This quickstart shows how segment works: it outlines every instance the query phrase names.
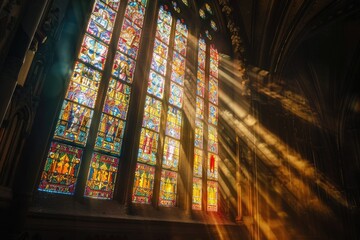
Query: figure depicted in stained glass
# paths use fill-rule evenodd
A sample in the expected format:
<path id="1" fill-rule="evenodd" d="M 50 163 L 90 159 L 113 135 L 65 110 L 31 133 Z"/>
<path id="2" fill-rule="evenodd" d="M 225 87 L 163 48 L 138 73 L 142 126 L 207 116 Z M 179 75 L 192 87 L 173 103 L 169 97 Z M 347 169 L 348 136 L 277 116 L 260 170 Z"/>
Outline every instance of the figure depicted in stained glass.
<path id="1" fill-rule="evenodd" d="M 104 199 L 112 199 L 113 195 L 114 187 L 118 166 L 118 159 L 113 157 L 97 153 L 93 153 L 90 165 L 90 167 L 86 184 L 84 196 L 93 198 Z"/>
<path id="2" fill-rule="evenodd" d="M 102 70 L 104 67 L 105 62 L 108 49 L 108 47 L 97 40 L 87 35 L 86 35 L 83 42 L 79 56 L 79 59 L 94 66 L 94 67 Z"/>
<path id="3" fill-rule="evenodd" d="M 201 149 L 203 148 L 203 141 L 204 127 L 203 122 L 197 119 L 195 122 L 195 138 L 194 143 L 195 147 L 197 147 Z"/>
<path id="4" fill-rule="evenodd" d="M 148 87 L 147 91 L 148 93 L 161 99 L 163 98 L 165 81 L 164 77 L 160 75 L 153 71 L 150 71 L 150 74 L 148 82 Z"/>
<path id="5" fill-rule="evenodd" d="M 192 197 L 192 209 L 195 210 L 201 210 L 202 208 L 201 204 L 202 196 L 202 179 L 198 178 L 193 178 L 193 182 Z"/>
<path id="6" fill-rule="evenodd" d="M 112 74 L 117 77 L 121 80 L 131 83 L 132 83 L 133 79 L 133 76 L 135 68 L 135 61 L 129 57 L 125 56 L 125 55 L 118 52 L 117 52 L 115 56 Z"/>
<path id="7" fill-rule="evenodd" d="M 182 114 L 181 110 L 171 106 L 169 106 L 167 116 L 166 131 L 166 135 L 170 136 L 176 139 L 180 139 L 181 131 L 182 118 Z"/>
<path id="8" fill-rule="evenodd" d="M 184 93 L 183 92 L 183 88 L 172 82 L 171 81 L 170 88 L 170 94 L 169 103 L 180 108 L 182 107 L 183 101 L 183 97 Z"/>
<path id="9" fill-rule="evenodd" d="M 210 125 L 208 127 L 208 151 L 209 151 L 216 154 L 218 153 L 218 138 L 217 129 L 214 127 Z"/>
<path id="10" fill-rule="evenodd" d="M 208 179 L 218 180 L 218 167 L 219 157 L 217 155 L 210 153 L 208 155 L 208 162 L 207 173 Z"/>
<path id="11" fill-rule="evenodd" d="M 160 191 L 159 198 L 159 205 L 169 207 L 175 206 L 176 204 L 177 181 L 177 173 L 171 171 L 163 170 L 161 173 Z"/>
<path id="12" fill-rule="evenodd" d="M 145 109 L 142 126 L 153 130 L 157 132 L 159 132 L 160 124 L 161 111 L 162 105 L 161 101 L 157 100 L 154 98 L 147 96 L 146 99 L 145 105 Z"/>
<path id="13" fill-rule="evenodd" d="M 167 137 L 165 137 L 164 151 L 163 156 L 162 167 L 176 171 L 178 170 L 179 157 L 180 151 L 180 142 L 171 138 Z"/>
<path id="14" fill-rule="evenodd" d="M 156 133 L 152 131 L 143 128 L 141 131 L 139 147 L 138 154 L 138 161 L 154 165 L 156 164 L 157 151 L 158 143 L 158 139 L 159 135 Z"/>
<path id="15" fill-rule="evenodd" d="M 121 32 L 118 44 L 118 49 L 129 56 L 134 59 L 136 59 L 138 51 L 140 39 L 141 32 L 141 28 L 140 28 L 132 22 L 126 18 L 125 17 Z"/>
<path id="16" fill-rule="evenodd" d="M 207 200 L 208 204 L 207 209 L 209 211 L 217 211 L 217 201 L 218 187 L 218 183 L 214 181 L 208 181 L 207 184 Z"/>
<path id="17" fill-rule="evenodd" d="M 141 2 L 137 1 L 130 1 L 127 7 L 125 12 L 125 16 L 129 19 L 131 19 L 134 23 L 140 27 L 142 27 L 145 13 L 145 9 L 146 3 L 143 5 Z"/>
<path id="18" fill-rule="evenodd" d="M 184 85 L 185 65 L 185 59 L 179 54 L 180 53 L 174 52 L 172 62 L 172 69 L 171 80 L 177 83 L 182 86 Z"/>
<path id="19" fill-rule="evenodd" d="M 202 98 L 198 97 L 196 99 L 196 117 L 200 119 L 204 119 L 204 100 Z"/>
<path id="20" fill-rule="evenodd" d="M 79 169 L 83 151 L 79 148 L 73 147 L 72 146 L 55 142 L 52 142 L 50 148 L 41 178 L 38 190 L 42 191 L 58 193 L 67 194 L 71 195 L 74 194 L 76 181 L 77 179 Z"/>
<path id="21" fill-rule="evenodd" d="M 186 51 L 187 41 L 185 37 L 181 34 L 179 33 L 180 34 L 176 34 L 174 39 L 175 43 L 174 45 L 174 49 L 182 55 L 184 56 L 186 55 Z"/>
<path id="22" fill-rule="evenodd" d="M 163 43 L 168 44 L 169 44 L 170 38 L 171 26 L 163 20 L 159 18 L 157 21 L 158 26 L 157 29 L 156 34 L 156 38 L 157 38 L 163 42 Z"/>
<path id="23" fill-rule="evenodd" d="M 209 101 L 216 105 L 218 105 L 218 82 L 214 77 L 210 76 L 209 83 Z"/>
<path id="24" fill-rule="evenodd" d="M 205 94 L 205 74 L 202 70 L 198 69 L 197 74 L 197 95 L 203 98 Z"/>
<path id="25" fill-rule="evenodd" d="M 72 102 L 64 101 L 62 109 L 60 113 L 60 117 L 56 127 L 54 138 L 62 139 L 67 140 L 71 142 L 75 142 L 84 145 L 86 141 L 89 128 L 93 112 L 93 111 L 89 109 L 73 103 Z"/>
<path id="26" fill-rule="evenodd" d="M 159 73 L 163 75 L 165 75 L 166 71 L 166 66 L 167 60 L 154 53 L 153 56 L 151 64 L 151 68 Z"/>
<path id="27" fill-rule="evenodd" d="M 218 121 L 218 107 L 210 103 L 209 104 L 209 120 L 208 118 L 209 123 L 216 125 L 217 125 Z"/>
<path id="28" fill-rule="evenodd" d="M 201 69 L 204 70 L 205 68 L 206 55 L 205 52 L 200 50 L 198 53 L 198 64 Z"/>
<path id="29" fill-rule="evenodd" d="M 139 164 L 139 162 L 136 166 L 134 184 L 133 190 L 132 201 L 135 203 L 139 203 L 150 204 L 152 199 L 153 188 L 154 182 L 154 178 L 155 168 L 144 164 Z"/>
<path id="30" fill-rule="evenodd" d="M 114 79 L 111 79 L 109 85 L 107 93 L 105 100 L 104 107 L 103 111 L 106 113 L 116 117 L 118 117 L 125 120 L 126 119 L 129 105 L 131 89 L 130 86 L 129 86 Z"/>
<path id="31" fill-rule="evenodd" d="M 194 150 L 194 165 L 193 170 L 194 172 L 194 176 L 200 177 L 202 176 L 203 158 L 203 150 L 196 148 Z"/>

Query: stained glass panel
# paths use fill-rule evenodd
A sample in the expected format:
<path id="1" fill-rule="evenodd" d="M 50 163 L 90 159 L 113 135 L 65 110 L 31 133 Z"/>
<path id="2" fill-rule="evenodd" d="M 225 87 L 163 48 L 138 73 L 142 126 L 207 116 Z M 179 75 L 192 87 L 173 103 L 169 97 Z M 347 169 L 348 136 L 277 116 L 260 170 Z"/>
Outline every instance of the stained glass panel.
<path id="1" fill-rule="evenodd" d="M 120 2 L 120 0 L 100 0 L 105 3 L 111 7 L 115 10 L 117 10 L 119 6 Z"/>
<path id="2" fill-rule="evenodd" d="M 200 17 L 203 19 L 207 18 L 206 17 L 205 11 L 202 9 L 200 9 L 199 12 Z"/>
<path id="3" fill-rule="evenodd" d="M 199 51 L 198 54 L 198 64 L 200 68 L 204 70 L 205 68 L 206 55 L 204 51 Z"/>
<path id="4" fill-rule="evenodd" d="M 162 105 L 161 101 L 157 100 L 154 98 L 147 96 L 146 98 L 144 115 L 143 122 L 142 126 L 155 131 L 159 132 L 160 125 L 160 121 Z"/>
<path id="5" fill-rule="evenodd" d="M 203 158 L 203 151 L 201 149 L 195 148 L 194 151 L 194 166 L 193 170 L 194 172 L 194 176 L 198 177 L 202 177 Z"/>
<path id="6" fill-rule="evenodd" d="M 95 145 L 95 148 L 110 152 L 119 155 L 121 150 L 123 136 L 124 134 L 125 122 L 114 117 L 110 116 L 106 114 L 102 114 L 98 132 Z"/>
<path id="7" fill-rule="evenodd" d="M 204 119 L 204 100 L 202 98 L 198 97 L 196 97 L 196 117 L 200 119 Z"/>
<path id="8" fill-rule="evenodd" d="M 121 32 L 118 44 L 118 49 L 129 56 L 134 59 L 136 59 L 138 51 L 141 33 L 141 28 L 140 28 L 136 25 L 126 18 L 125 17 L 124 22 L 121 31 Z"/>
<path id="9" fill-rule="evenodd" d="M 193 178 L 193 187 L 192 204 L 192 209 L 195 210 L 201 210 L 202 208 L 201 204 L 202 198 L 202 179 L 198 178 Z"/>
<path id="10" fill-rule="evenodd" d="M 184 85 L 185 65 L 185 60 L 179 53 L 175 52 L 174 51 L 172 62 L 172 69 L 171 80 L 181 85 L 182 86 Z"/>
<path id="11" fill-rule="evenodd" d="M 218 156 L 211 153 L 208 154 L 207 169 L 207 175 L 208 179 L 218 180 L 218 166 L 219 158 Z"/>
<path id="12" fill-rule="evenodd" d="M 217 211 L 218 209 L 217 205 L 218 195 L 218 183 L 214 181 L 208 181 L 207 184 L 207 211 Z"/>
<path id="13" fill-rule="evenodd" d="M 174 44 L 174 49 L 182 55 L 185 56 L 186 54 L 187 39 L 181 34 L 176 34 L 174 38 L 175 43 Z"/>
<path id="14" fill-rule="evenodd" d="M 208 151 L 209 151 L 216 154 L 218 153 L 218 138 L 217 129 L 214 127 L 210 125 L 208 127 Z"/>
<path id="15" fill-rule="evenodd" d="M 78 84 L 74 82 L 70 82 L 66 96 L 66 98 L 73 101 L 78 103 L 89 107 L 93 107 L 95 103 L 97 91 L 95 91 L 83 85 Z"/>
<path id="16" fill-rule="evenodd" d="M 205 74 L 202 70 L 198 69 L 197 74 L 197 95 L 203 97 L 204 97 L 205 93 Z"/>
<path id="17" fill-rule="evenodd" d="M 167 137 L 165 137 L 164 151 L 163 156 L 162 167 L 168 169 L 176 171 L 178 170 L 179 157 L 180 151 L 180 142 L 171 138 Z"/>
<path id="18" fill-rule="evenodd" d="M 161 42 L 156 39 L 155 38 L 154 49 L 154 53 L 155 53 L 163 58 L 167 59 L 168 53 L 168 46 L 165 44 Z"/>
<path id="19" fill-rule="evenodd" d="M 194 143 L 195 147 L 197 147 L 203 149 L 203 139 L 204 129 L 203 122 L 197 119 L 195 121 L 195 139 Z"/>
<path id="20" fill-rule="evenodd" d="M 133 59 L 119 52 L 116 52 L 114 60 L 112 74 L 119 79 L 127 82 L 132 83 L 133 79 L 133 76 L 135 68 L 136 63 Z"/>
<path id="21" fill-rule="evenodd" d="M 163 98 L 165 81 L 164 77 L 160 75 L 153 71 L 150 71 L 150 73 L 148 83 L 148 87 L 147 92 L 161 99 Z"/>
<path id="22" fill-rule="evenodd" d="M 211 14 L 213 14 L 212 10 L 209 4 L 207 3 L 205 3 L 205 7 L 207 11 Z"/>
<path id="23" fill-rule="evenodd" d="M 166 130 L 166 135 L 170 136 L 176 139 L 180 139 L 181 132 L 182 116 L 182 111 L 174 107 L 170 106 L 169 106 L 167 115 Z"/>
<path id="24" fill-rule="evenodd" d="M 176 30 L 178 33 L 176 34 L 181 33 L 183 36 L 184 34 L 185 39 L 188 35 L 188 30 L 186 25 L 180 22 L 182 21 L 178 20 L 177 21 L 176 26 Z"/>
<path id="25" fill-rule="evenodd" d="M 157 38 L 163 42 L 167 44 L 169 44 L 170 38 L 171 26 L 169 25 L 161 19 L 158 19 L 157 21 L 157 25 L 156 38 Z"/>
<path id="26" fill-rule="evenodd" d="M 210 58 L 210 74 L 216 78 L 218 78 L 218 62 L 212 58 Z"/>
<path id="27" fill-rule="evenodd" d="M 93 198 L 102 199 L 113 199 L 113 193 L 115 185 L 115 181 L 119 162 L 118 158 L 113 157 L 97 153 L 93 153 L 92 158 L 90 163 L 90 167 L 86 184 L 84 196 Z"/>
<path id="28" fill-rule="evenodd" d="M 84 107 L 74 103 L 64 100 L 63 104 L 59 119 L 55 131 L 54 138 L 59 139 L 65 140 L 83 145 L 85 145 L 93 113 L 93 110 Z"/>
<path id="29" fill-rule="evenodd" d="M 138 161 L 147 163 L 153 165 L 157 164 L 156 163 L 156 159 L 157 153 L 158 141 L 159 135 L 156 133 L 152 131 L 142 128 L 141 133 L 139 146 L 138 155 Z"/>
<path id="30" fill-rule="evenodd" d="M 174 9 L 178 14 L 179 12 L 180 14 L 181 10 L 178 6 L 176 1 L 173 1 L 171 2 Z"/>
<path id="31" fill-rule="evenodd" d="M 217 31 L 217 27 L 216 23 L 212 20 L 211 19 L 210 24 L 211 26 L 214 31 Z"/>
<path id="32" fill-rule="evenodd" d="M 125 120 L 126 119 L 129 105 L 131 89 L 131 87 L 121 82 L 114 79 L 110 79 L 109 85 L 106 96 L 103 110 L 104 112 L 113 116 L 118 117 Z"/>
<path id="33" fill-rule="evenodd" d="M 108 47 L 100 42 L 100 41 L 96 40 L 88 35 L 85 35 L 81 48 L 80 54 L 79 55 L 79 59 L 94 66 L 94 67 L 102 70 L 104 68 L 104 64 L 105 64 Z"/>
<path id="34" fill-rule="evenodd" d="M 51 142 L 50 148 L 41 178 L 38 190 L 48 192 L 67 194 L 71 195 L 74 194 L 76 181 L 78 176 L 79 169 L 83 151 L 82 149 L 60 143 L 55 142 Z"/>
<path id="35" fill-rule="evenodd" d="M 131 19 L 134 23 L 140 27 L 142 27 L 145 13 L 145 4 L 143 5 L 139 4 L 138 1 L 130 1 L 130 2 L 126 8 L 125 15 L 128 19 Z"/>
<path id="36" fill-rule="evenodd" d="M 99 1 L 98 0 L 94 6 L 94 7 L 89 23 L 87 31 L 88 32 L 93 35 L 99 38 L 107 44 L 109 44 L 111 38 L 111 34 L 113 29 L 114 23 L 116 16 L 116 12 L 107 6 L 103 3 Z"/>
<path id="37" fill-rule="evenodd" d="M 182 107 L 183 101 L 183 94 L 184 96 L 183 88 L 172 82 L 171 81 L 170 88 L 170 94 L 169 103 L 180 108 Z"/>
<path id="38" fill-rule="evenodd" d="M 167 60 L 154 53 L 153 56 L 151 64 L 151 68 L 159 73 L 163 75 L 165 75 L 166 71 L 166 66 Z"/>
<path id="39" fill-rule="evenodd" d="M 218 82 L 214 77 L 210 76 L 209 83 L 209 101 L 215 104 L 216 105 L 218 105 Z"/>
<path id="40" fill-rule="evenodd" d="M 159 12 L 159 18 L 169 25 L 173 24 L 172 23 L 172 17 L 170 13 L 164 10 L 163 6 L 161 6 Z"/>
<path id="41" fill-rule="evenodd" d="M 212 124 L 217 125 L 218 121 L 218 107 L 210 103 L 209 104 L 209 117 L 208 122 Z"/>
<path id="42" fill-rule="evenodd" d="M 188 6 L 188 1 L 186 0 L 182 0 L 183 3 L 187 6 Z"/>
<path id="43" fill-rule="evenodd" d="M 137 163 L 136 167 L 134 183 L 132 198 L 132 202 L 137 203 L 150 204 L 152 198 L 153 192 L 154 178 L 155 168 L 147 165 Z"/>
<path id="44" fill-rule="evenodd" d="M 201 51 L 206 51 L 206 43 L 204 39 L 203 38 L 199 38 L 199 42 L 198 40 L 199 45 L 199 49 L 203 50 Z"/>
<path id="45" fill-rule="evenodd" d="M 177 183 L 177 173 L 172 171 L 162 170 L 161 175 L 159 203 L 160 206 L 172 207 L 176 205 L 176 201 Z"/>

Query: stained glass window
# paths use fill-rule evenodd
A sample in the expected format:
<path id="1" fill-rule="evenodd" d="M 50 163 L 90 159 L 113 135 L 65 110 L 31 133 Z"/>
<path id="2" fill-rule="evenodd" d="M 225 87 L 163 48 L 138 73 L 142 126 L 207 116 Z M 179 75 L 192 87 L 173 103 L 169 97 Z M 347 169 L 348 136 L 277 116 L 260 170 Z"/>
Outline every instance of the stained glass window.
<path id="1" fill-rule="evenodd" d="M 217 129 L 213 126 L 209 125 L 208 128 L 208 151 L 215 153 L 218 153 L 218 140 Z"/>
<path id="2" fill-rule="evenodd" d="M 196 99 L 196 117 L 200 119 L 204 119 L 204 100 L 198 96 Z"/>
<path id="3" fill-rule="evenodd" d="M 206 17 L 205 11 L 202 9 L 200 9 L 199 12 L 200 17 L 203 19 L 207 18 Z"/>
<path id="4" fill-rule="evenodd" d="M 182 118 L 182 111 L 174 107 L 170 106 L 169 107 L 167 116 L 166 131 L 166 135 L 170 136 L 176 139 L 180 139 L 181 130 Z"/>
<path id="5" fill-rule="evenodd" d="M 164 151 L 162 165 L 163 168 L 170 169 L 176 171 L 177 171 L 178 167 L 180 151 L 180 142 L 177 140 L 167 137 L 165 138 Z"/>
<path id="6" fill-rule="evenodd" d="M 214 31 L 217 31 L 217 27 L 216 23 L 212 20 L 210 21 L 210 25 Z"/>
<path id="7" fill-rule="evenodd" d="M 97 153 L 93 153 L 92 158 L 90 164 L 90 168 L 85 189 L 85 196 L 94 198 L 105 199 L 112 199 L 116 176 L 119 162 L 118 158 Z"/>
<path id="8" fill-rule="evenodd" d="M 208 3 L 205 3 L 205 7 L 207 11 L 211 14 L 213 14 L 211 7 Z"/>
<path id="9" fill-rule="evenodd" d="M 188 1 L 186 0 L 182 0 L 183 3 L 187 6 L 188 6 Z"/>
<path id="10" fill-rule="evenodd" d="M 218 105 L 218 82 L 214 77 L 210 76 L 209 81 L 209 101 L 212 103 L 216 105 Z"/>
<path id="11" fill-rule="evenodd" d="M 167 83 L 166 75 L 167 71 L 167 65 L 169 50 L 169 46 L 172 27 L 172 17 L 170 12 L 166 11 L 163 6 L 160 6 L 158 18 L 152 58 L 151 63 L 151 69 L 149 74 L 146 101 L 145 99 L 144 113 L 137 161 L 145 164 L 138 163 L 134 181 L 132 201 L 135 203 L 148 204 L 152 201 L 155 168 L 151 166 L 157 164 L 158 142 L 161 125 L 163 102 L 165 92 L 164 90 Z M 178 153 L 179 146 L 173 139 L 167 138 L 164 148 L 164 155 L 163 161 L 170 169 L 177 167 L 179 158 Z M 169 111 L 173 113 L 167 123 L 167 131 L 171 132 L 171 136 L 180 138 L 179 124 L 181 125 L 181 113 L 169 108 Z M 182 104 L 183 92 L 178 85 L 172 85 L 173 90 L 170 98 L 172 102 L 180 100 L 178 104 Z M 165 194 L 163 201 L 165 205 L 169 205 L 169 196 Z"/>
<path id="12" fill-rule="evenodd" d="M 79 148 L 68 145 L 55 142 L 52 142 L 48 154 L 38 189 L 41 191 L 58 193 L 65 194 L 74 194 L 76 181 L 78 176 L 83 150 Z"/>
<path id="13" fill-rule="evenodd" d="M 202 177 L 203 161 L 203 151 L 201 149 L 195 148 L 194 151 L 194 176 L 198 177 Z"/>
<path id="14" fill-rule="evenodd" d="M 217 125 L 218 117 L 218 110 L 217 106 L 213 105 L 214 104 L 209 103 L 209 117 L 208 119 L 209 123 L 216 125 Z"/>
<path id="15" fill-rule="evenodd" d="M 140 41 L 141 30 L 145 14 L 146 0 L 138 1 L 130 1 L 126 7 L 125 14 L 121 28 L 120 38 L 114 40 L 113 45 L 117 45 L 110 78 L 103 79 L 103 73 L 107 59 L 109 47 L 112 42 L 112 37 L 118 10 L 121 0 L 95 0 L 78 55 L 61 109 L 59 118 L 54 133 L 53 139 L 68 143 L 67 144 L 52 141 L 38 190 L 59 193 L 74 194 L 82 156 L 83 149 L 88 143 L 89 129 L 94 115 L 100 115 L 99 120 L 93 124 L 98 131 L 95 139 L 91 140 L 94 147 L 91 157 L 87 181 L 84 195 L 91 198 L 108 199 L 112 198 L 119 160 L 116 156 L 120 155 L 130 100 L 131 85 L 133 81 L 137 55 Z M 95 110 L 99 87 L 101 80 L 106 82 L 107 90 L 102 101 L 104 104 L 99 112 Z M 76 143 L 76 147 L 71 145 Z"/>
<path id="16" fill-rule="evenodd" d="M 207 169 L 207 178 L 209 179 L 218 180 L 218 163 L 219 159 L 217 155 L 210 153 L 208 154 Z"/>
<path id="17" fill-rule="evenodd" d="M 203 143 L 204 129 L 204 125 L 202 121 L 198 119 L 196 119 L 195 122 L 195 140 L 194 144 L 196 148 L 197 147 L 201 149 L 203 149 Z"/>

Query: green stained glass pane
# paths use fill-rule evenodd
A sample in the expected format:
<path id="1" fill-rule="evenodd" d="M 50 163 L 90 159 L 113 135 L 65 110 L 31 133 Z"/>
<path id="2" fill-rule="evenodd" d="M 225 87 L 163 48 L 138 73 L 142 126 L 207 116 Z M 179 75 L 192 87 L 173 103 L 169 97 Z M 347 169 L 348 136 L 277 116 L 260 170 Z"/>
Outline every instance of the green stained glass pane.
<path id="1" fill-rule="evenodd" d="M 177 183 L 177 173 L 172 171 L 162 170 L 161 175 L 160 189 L 159 198 L 159 205 L 161 206 L 170 207 L 174 207 L 176 204 Z"/>
<path id="2" fill-rule="evenodd" d="M 105 64 L 108 47 L 89 35 L 85 35 L 81 48 L 80 54 L 79 55 L 79 59 L 94 66 L 94 67 L 102 70 L 103 69 Z"/>
<path id="3" fill-rule="evenodd" d="M 200 119 L 204 119 L 204 100 L 202 98 L 198 97 L 196 97 L 196 117 Z"/>
<path id="4" fill-rule="evenodd" d="M 177 107 L 181 108 L 183 103 L 183 98 L 184 92 L 183 88 L 176 84 L 172 82 L 170 84 L 170 94 L 169 103 Z"/>
<path id="5" fill-rule="evenodd" d="M 89 171 L 86 184 L 84 196 L 92 198 L 103 199 L 112 199 L 115 186 L 115 182 L 117 173 L 119 160 L 114 157 L 102 154 L 97 153 L 93 153 L 91 159 Z"/>
<path id="6" fill-rule="evenodd" d="M 210 103 L 209 104 L 209 115 L 208 122 L 214 125 L 217 125 L 218 121 L 218 107 Z"/>
<path id="7" fill-rule="evenodd" d="M 162 102 L 156 99 L 149 96 L 147 96 L 146 99 L 145 105 L 145 109 L 142 126 L 155 131 L 159 133 L 160 127 L 160 121 L 162 109 Z"/>
<path id="8" fill-rule="evenodd" d="M 98 132 L 95 145 L 95 149 L 106 151 L 115 154 L 119 155 L 121 150 L 122 142 L 124 133 L 125 123 L 125 122 L 121 120 L 106 114 L 102 114 Z"/>
<path id="9" fill-rule="evenodd" d="M 140 139 L 138 154 L 138 161 L 146 163 L 153 165 L 157 164 L 156 163 L 158 143 L 159 134 L 149 130 L 142 128 L 141 132 Z"/>
<path id="10" fill-rule="evenodd" d="M 164 151 L 163 155 L 162 166 L 164 168 L 176 171 L 178 170 L 179 159 L 180 149 L 180 142 L 177 140 L 167 137 L 165 137 Z"/>
<path id="11" fill-rule="evenodd" d="M 44 169 L 42 173 L 40 182 L 38 190 L 47 192 L 64 194 L 73 195 L 75 190 L 75 186 L 80 166 L 83 150 L 79 148 L 64 144 L 55 142 L 51 142 L 51 143 Z"/>
<path id="12" fill-rule="evenodd" d="M 155 171 L 155 167 L 150 166 L 143 164 L 139 164 L 139 162 L 136 166 L 135 174 L 133 191 L 132 198 L 132 202 L 134 203 L 151 204 L 152 197 L 153 193 L 154 179 Z"/>
<path id="13" fill-rule="evenodd" d="M 192 209 L 195 210 L 201 210 L 202 208 L 201 202 L 202 198 L 202 179 L 198 178 L 193 178 L 192 199 Z"/>
<path id="14" fill-rule="evenodd" d="M 171 106 L 169 106 L 167 115 L 166 130 L 166 135 L 169 136 L 170 136 L 176 139 L 180 139 L 181 135 L 182 116 L 182 112 L 181 110 Z"/>
<path id="15" fill-rule="evenodd" d="M 77 143 L 84 146 L 86 142 L 91 121 L 93 113 L 93 110 L 71 102 L 65 100 L 62 107 L 57 125 L 55 131 L 54 138 L 64 140 L 71 142 Z"/>
<path id="16" fill-rule="evenodd" d="M 194 150 L 194 165 L 193 169 L 194 173 L 194 176 L 198 177 L 202 177 L 203 161 L 203 150 L 196 148 Z"/>
<path id="17" fill-rule="evenodd" d="M 216 212 L 218 209 L 218 183 L 214 181 L 208 181 L 207 184 L 207 211 L 209 211 Z"/>

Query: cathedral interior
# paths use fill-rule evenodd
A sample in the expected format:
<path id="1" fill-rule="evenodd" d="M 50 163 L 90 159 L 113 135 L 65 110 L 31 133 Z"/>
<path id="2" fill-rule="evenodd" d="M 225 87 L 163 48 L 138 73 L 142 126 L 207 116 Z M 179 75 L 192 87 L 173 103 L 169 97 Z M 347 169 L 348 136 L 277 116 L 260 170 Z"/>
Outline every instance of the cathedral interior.
<path id="1" fill-rule="evenodd" d="M 0 239 L 52 239 L 117 240 L 140 239 L 168 240 L 189 239 L 360 239 L 360 90 L 356 79 L 360 80 L 360 2 L 356 0 L 193 0 L 0 0 Z"/>

